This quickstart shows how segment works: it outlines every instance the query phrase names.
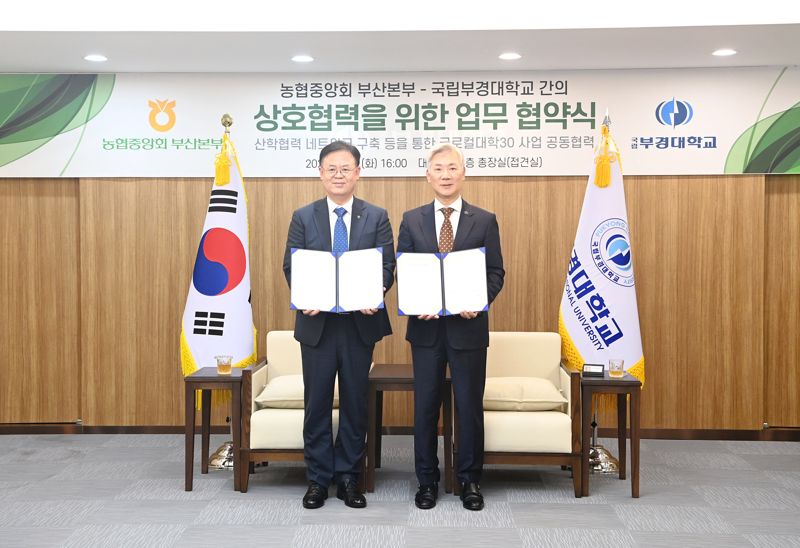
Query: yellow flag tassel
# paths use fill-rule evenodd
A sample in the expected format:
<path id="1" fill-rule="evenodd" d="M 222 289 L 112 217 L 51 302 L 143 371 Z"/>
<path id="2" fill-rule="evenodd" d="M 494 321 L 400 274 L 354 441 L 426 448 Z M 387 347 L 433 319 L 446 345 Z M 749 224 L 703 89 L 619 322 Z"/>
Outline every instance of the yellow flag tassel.
<path id="1" fill-rule="evenodd" d="M 582 370 L 584 364 L 584 360 L 569 334 L 566 328 L 561 311 L 559 311 L 559 318 L 558 323 L 559 333 L 561 337 L 561 349 L 562 361 L 566 364 L 569 369 L 580 371 Z"/>
<path id="2" fill-rule="evenodd" d="M 614 153 L 610 151 L 609 140 L 609 130 L 608 125 L 602 125 L 602 133 L 598 156 L 595 158 L 596 170 L 594 182 L 598 187 L 603 188 L 607 187 L 611 181 L 611 165 Z"/>
<path id="3" fill-rule="evenodd" d="M 230 144 L 228 136 L 226 134 L 223 138 L 222 149 L 215 159 L 215 185 L 220 186 L 227 185 L 230 181 L 230 175 L 231 161 L 229 157 Z"/>

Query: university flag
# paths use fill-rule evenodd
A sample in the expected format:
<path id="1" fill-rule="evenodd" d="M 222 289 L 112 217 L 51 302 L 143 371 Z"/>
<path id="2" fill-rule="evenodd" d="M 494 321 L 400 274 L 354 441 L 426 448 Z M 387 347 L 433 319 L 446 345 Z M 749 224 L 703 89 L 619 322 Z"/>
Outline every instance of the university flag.
<path id="1" fill-rule="evenodd" d="M 634 279 L 634 273 L 619 152 L 609 133 L 609 122 L 606 116 L 599 145 L 595 150 L 594 167 L 589 176 L 574 244 L 569 262 L 559 314 L 559 330 L 562 340 L 562 353 L 571 369 L 581 369 L 584 363 L 603 364 L 606 368 L 610 358 L 623 358 L 627 372 L 644 382 L 644 364 Z"/>
<path id="2" fill-rule="evenodd" d="M 184 375 L 188 375 L 202 367 L 216 366 L 215 355 L 231 355 L 234 367 L 244 367 L 256 361 L 256 331 L 252 318 L 247 203 L 244 185 L 235 149 L 229 137 L 226 133 L 223 138 L 221 151 L 215 159 L 215 180 L 212 186 L 208 208 L 196 256 L 184 312 L 180 340 L 181 366 Z"/>

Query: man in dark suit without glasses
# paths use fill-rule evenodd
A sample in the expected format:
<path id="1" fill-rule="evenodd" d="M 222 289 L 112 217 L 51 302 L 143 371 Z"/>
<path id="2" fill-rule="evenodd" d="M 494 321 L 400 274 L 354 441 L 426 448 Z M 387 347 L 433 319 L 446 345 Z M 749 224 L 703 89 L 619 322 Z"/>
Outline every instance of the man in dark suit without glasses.
<path id="1" fill-rule="evenodd" d="M 458 457 L 456 464 L 457 481 L 461 484 L 463 507 L 470 510 L 482 510 L 484 503 L 479 484 L 483 465 L 483 397 L 486 368 L 486 353 L 489 342 L 488 312 L 463 311 L 453 316 L 424 315 L 409 318 L 406 339 L 411 343 L 414 375 L 414 427 L 415 469 L 419 486 L 414 502 L 419 509 L 431 509 L 436 503 L 440 476 L 437 453 L 437 426 L 446 366 L 450 367 L 459 431 Z M 435 196 L 434 202 L 406 212 L 403 216 L 398 239 L 398 252 L 441 253 L 486 247 L 486 282 L 489 304 L 493 301 L 503 287 L 504 275 L 498 224 L 494 214 L 467 203 L 460 195 L 466 178 L 463 154 L 455 146 L 447 144 L 434 149 L 429 156 L 426 176 Z"/>

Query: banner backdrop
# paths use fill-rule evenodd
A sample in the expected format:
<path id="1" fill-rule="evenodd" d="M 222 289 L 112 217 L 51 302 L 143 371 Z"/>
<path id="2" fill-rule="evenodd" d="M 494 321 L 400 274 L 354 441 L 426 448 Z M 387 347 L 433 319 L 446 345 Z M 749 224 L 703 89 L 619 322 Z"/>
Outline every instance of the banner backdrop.
<path id="1" fill-rule="evenodd" d="M 227 111 L 235 119 L 232 130 L 249 177 L 317 177 L 318 151 L 333 139 L 347 139 L 363 151 L 363 176 L 421 176 L 428 149 L 448 141 L 464 149 L 470 175 L 521 176 L 582 174 L 593 150 L 606 108 L 612 117 L 626 175 L 661 175 L 800 172 L 800 68 L 767 67 L 763 68 L 467 73 L 237 74 L 0 75 L 0 177 L 206 177 L 208 152 L 220 150 L 220 116 Z"/>

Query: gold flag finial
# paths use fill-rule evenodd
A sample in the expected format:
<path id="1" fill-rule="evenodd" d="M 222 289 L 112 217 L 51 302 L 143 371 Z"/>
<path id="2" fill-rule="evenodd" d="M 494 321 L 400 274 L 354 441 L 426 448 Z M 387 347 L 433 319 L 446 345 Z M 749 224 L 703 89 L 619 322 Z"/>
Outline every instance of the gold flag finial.
<path id="1" fill-rule="evenodd" d="M 215 163 L 215 185 L 222 186 L 230 182 L 230 173 L 231 161 L 229 157 L 229 153 L 232 146 L 229 139 L 230 127 L 233 123 L 232 117 L 226 112 L 221 118 L 221 123 L 225 129 L 225 131 L 222 142 L 222 147 L 220 153 L 216 156 Z"/>
<path id="2" fill-rule="evenodd" d="M 614 159 L 614 152 L 610 150 L 609 136 L 610 120 L 608 109 L 606 111 L 601 130 L 601 141 L 598 147 L 598 153 L 595 159 L 596 167 L 594 183 L 601 188 L 608 187 L 611 181 L 611 163 Z"/>
<path id="3" fill-rule="evenodd" d="M 230 127 L 231 127 L 233 123 L 233 119 L 228 113 L 224 113 L 221 119 L 221 123 L 222 125 L 225 129 L 225 133 L 228 134 L 230 133 Z"/>

